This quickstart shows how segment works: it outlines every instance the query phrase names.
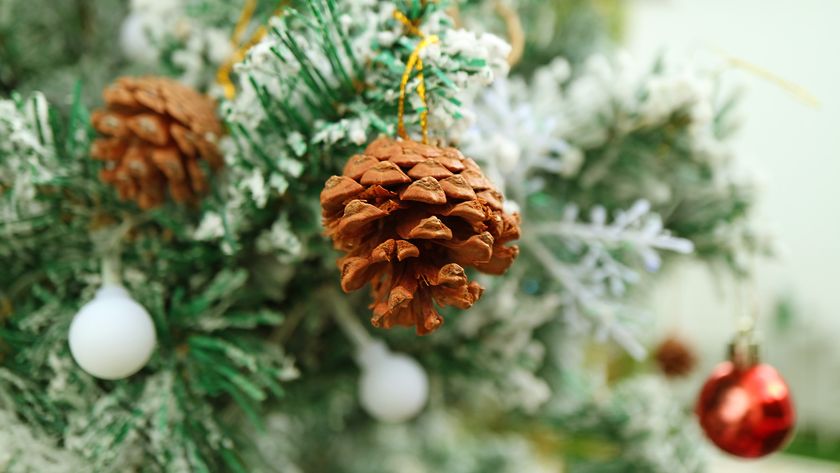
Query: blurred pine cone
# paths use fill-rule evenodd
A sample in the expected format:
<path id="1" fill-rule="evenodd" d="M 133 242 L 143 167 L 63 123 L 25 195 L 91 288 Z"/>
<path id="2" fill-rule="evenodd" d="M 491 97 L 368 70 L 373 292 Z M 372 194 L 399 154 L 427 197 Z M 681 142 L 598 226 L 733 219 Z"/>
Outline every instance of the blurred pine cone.
<path id="1" fill-rule="evenodd" d="M 694 369 L 697 363 L 697 358 L 693 349 L 686 344 L 682 339 L 674 336 L 670 336 L 661 343 L 656 350 L 654 356 L 657 363 L 660 369 L 666 377 L 672 378 L 683 377 L 691 373 Z"/>
<path id="2" fill-rule="evenodd" d="M 209 98 L 173 80 L 159 77 L 122 77 L 103 91 L 106 108 L 93 113 L 92 122 L 95 129 L 105 136 L 94 141 L 91 150 L 92 157 L 105 161 L 107 166 L 99 173 L 102 180 L 115 186 L 121 198 L 135 200 L 145 210 L 164 203 L 167 187 L 173 200 L 180 203 L 194 202 L 197 196 L 207 191 L 207 178 L 198 159 L 204 159 L 214 171 L 224 164 L 215 144 L 223 131 L 215 112 L 215 103 Z"/>
<path id="3" fill-rule="evenodd" d="M 483 289 L 479 284 L 468 280 L 463 267 L 472 267 L 489 274 L 503 274 L 518 255 L 518 247 L 504 245 L 519 237 L 519 215 L 502 212 L 503 197 L 488 181 L 477 164 L 453 148 L 441 148 L 412 141 L 396 141 L 389 138 L 379 138 L 368 146 L 364 153 L 350 158 L 341 176 L 333 176 L 328 180 L 320 196 L 326 233 L 333 238 L 335 247 L 348 254 L 338 261 L 343 291 L 348 292 L 358 290 L 370 281 L 374 296 L 372 321 L 373 326 L 389 328 L 395 325 L 416 326 L 417 334 L 428 334 L 444 322 L 434 305 L 468 309 L 480 298 Z"/>

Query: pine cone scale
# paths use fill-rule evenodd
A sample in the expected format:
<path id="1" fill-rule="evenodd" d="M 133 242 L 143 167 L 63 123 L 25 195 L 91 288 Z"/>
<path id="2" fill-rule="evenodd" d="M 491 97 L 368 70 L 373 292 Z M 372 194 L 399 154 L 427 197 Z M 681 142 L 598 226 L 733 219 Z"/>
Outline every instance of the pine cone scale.
<path id="1" fill-rule="evenodd" d="M 473 189 L 462 176 L 457 175 L 446 178 L 440 181 L 441 186 L 447 198 L 458 200 L 474 200 L 478 197 Z"/>
<path id="2" fill-rule="evenodd" d="M 158 146 L 163 146 L 168 144 L 170 138 L 166 121 L 161 117 L 157 115 L 147 113 L 144 113 L 133 116 L 127 120 L 127 125 L 131 132 L 137 137 L 151 144 Z"/>
<path id="3" fill-rule="evenodd" d="M 412 182 L 412 179 L 401 170 L 395 163 L 387 162 L 381 162 L 365 172 L 360 179 L 360 184 L 368 186 L 373 185 L 385 186 L 399 184 L 404 184 Z"/>
<path id="4" fill-rule="evenodd" d="M 363 176 L 366 171 L 379 164 L 379 160 L 372 156 L 364 155 L 355 155 L 349 159 L 343 170 L 343 175 L 353 180 L 358 180 Z"/>
<path id="5" fill-rule="evenodd" d="M 399 195 L 401 200 L 405 200 L 421 202 L 432 204 L 443 204 L 447 203 L 447 197 L 441 185 L 435 177 L 425 177 L 413 182 L 401 191 Z"/>
<path id="6" fill-rule="evenodd" d="M 453 176 L 452 172 L 444 166 L 433 159 L 428 159 L 410 168 L 408 176 L 414 179 L 421 179 L 427 177 L 431 177 L 438 180 L 447 178 Z"/>

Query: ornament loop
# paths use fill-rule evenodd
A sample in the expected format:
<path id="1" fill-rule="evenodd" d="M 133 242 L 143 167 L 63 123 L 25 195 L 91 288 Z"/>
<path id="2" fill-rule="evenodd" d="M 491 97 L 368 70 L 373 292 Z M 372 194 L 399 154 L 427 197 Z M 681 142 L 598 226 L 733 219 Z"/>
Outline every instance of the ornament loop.
<path id="1" fill-rule="evenodd" d="M 739 369 L 746 369 L 760 363 L 759 346 L 754 340 L 747 340 L 736 338 L 729 346 L 729 360 Z"/>
<path id="2" fill-rule="evenodd" d="M 760 363 L 759 350 L 759 346 L 756 340 L 755 329 L 755 322 L 753 318 L 745 317 L 738 332 L 728 347 L 728 357 L 737 369 L 746 369 Z"/>

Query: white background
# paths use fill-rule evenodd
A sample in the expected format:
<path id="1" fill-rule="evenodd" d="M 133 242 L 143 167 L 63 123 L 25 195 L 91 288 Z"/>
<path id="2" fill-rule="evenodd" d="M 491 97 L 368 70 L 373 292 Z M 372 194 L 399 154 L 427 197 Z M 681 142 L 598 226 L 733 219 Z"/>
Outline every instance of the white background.
<path id="1" fill-rule="evenodd" d="M 639 59 L 650 62 L 665 47 L 679 52 L 718 51 L 745 60 L 805 89 L 819 100 L 819 107 L 812 107 L 777 85 L 748 72 L 730 73 L 747 91 L 739 113 L 744 124 L 734 143 L 736 153 L 745 166 L 759 174 L 762 192 L 757 214 L 758 224 L 770 232 L 782 252 L 775 262 L 759 263 L 753 291 L 763 313 L 764 358 L 778 367 L 792 387 L 802 422 L 826 432 L 840 432 L 840 0 L 636 0 L 630 3 L 626 48 Z M 738 302 L 732 283 L 696 266 L 687 266 L 666 275 L 653 297 L 665 331 L 681 333 L 696 344 L 704 359 L 696 377 L 678 388 L 688 401 L 713 365 L 719 360 L 734 329 Z M 796 328 L 780 334 L 769 320 L 777 300 L 792 295 L 797 307 Z M 756 470 L 741 465 L 729 471 L 772 471 L 770 464 L 759 464 Z M 789 467 L 777 471 L 822 471 L 808 467 Z"/>

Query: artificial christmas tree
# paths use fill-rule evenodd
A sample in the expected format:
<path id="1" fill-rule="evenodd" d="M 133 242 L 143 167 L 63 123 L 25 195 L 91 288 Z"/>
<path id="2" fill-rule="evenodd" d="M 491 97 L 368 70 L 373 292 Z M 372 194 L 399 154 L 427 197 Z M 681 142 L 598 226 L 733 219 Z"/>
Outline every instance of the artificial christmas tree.
<path id="1" fill-rule="evenodd" d="M 650 68 L 611 53 L 581 59 L 608 40 L 573 14 L 558 24 L 577 24 L 597 40 L 523 50 L 522 69 L 510 71 L 510 49 L 493 1 L 458 2 L 323 0 L 286 2 L 275 16 L 276 2 L 201 0 L 132 2 L 127 13 L 82 0 L 84 20 L 65 25 L 71 39 L 75 31 L 110 32 L 113 45 L 123 24 L 128 59 L 116 47 L 86 50 L 109 76 L 97 84 L 139 74 L 168 75 L 176 79 L 122 79 L 97 113 L 99 86 L 65 86 L 79 80 L 83 62 L 55 72 L 46 66 L 28 80 L 31 50 L 0 49 L 0 85 L 10 96 L 0 101 L 0 334 L 0 419 L 15 435 L 1 436 L 0 469 L 12 471 L 277 471 L 359 473 L 404 471 L 472 473 L 538 471 L 542 468 L 594 471 L 697 472 L 703 465 L 690 413 L 676 404 L 659 378 L 627 372 L 604 377 L 603 342 L 615 343 L 639 360 L 644 358 L 646 319 L 632 293 L 678 253 L 737 266 L 740 252 L 757 246 L 748 218 L 752 187 L 734 177 L 726 140 L 731 128 L 732 97 L 715 95 L 716 75 L 665 60 Z M 156 344 L 142 370 L 119 382 L 95 379 L 76 364 L 68 340 L 72 318 L 104 283 L 98 264 L 112 249 L 99 240 L 103 231 L 120 242 L 123 286 L 154 322 Z M 523 0 L 514 4 L 529 35 L 551 4 Z M 20 26 L 0 21 L 2 36 L 20 40 L 49 18 L 22 14 Z M 339 280 L 348 291 L 372 284 L 374 322 L 392 331 L 344 323 L 371 318 L 370 298 L 338 291 Z M 44 0 L 12 0 L 14 10 L 52 11 Z M 579 52 L 572 62 L 542 57 L 568 48 Z M 31 84 L 47 83 L 54 102 L 29 92 Z M 400 353 L 359 354 L 381 342 Z M 413 142 L 403 128 L 428 135 L 434 144 Z M 429 336 L 417 337 L 397 325 L 410 325 Z M 166 194 L 189 205 L 163 205 Z M 597 11 L 584 0 L 581 12 Z"/>

